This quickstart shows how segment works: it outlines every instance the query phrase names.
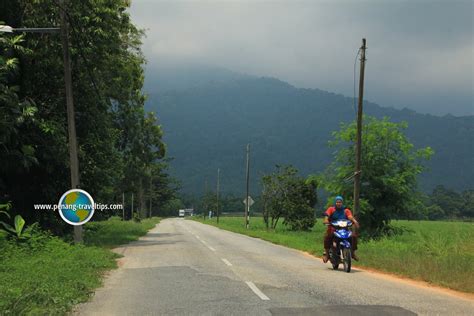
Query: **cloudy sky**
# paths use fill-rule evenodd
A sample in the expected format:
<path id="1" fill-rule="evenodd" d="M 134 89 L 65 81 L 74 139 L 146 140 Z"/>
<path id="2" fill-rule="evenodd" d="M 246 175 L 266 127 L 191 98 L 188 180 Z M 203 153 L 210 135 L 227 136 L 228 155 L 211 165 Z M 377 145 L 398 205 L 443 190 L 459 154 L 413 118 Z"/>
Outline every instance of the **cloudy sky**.
<path id="1" fill-rule="evenodd" d="M 438 1 L 413 0 L 409 1 L 386 0 L 360 1 L 290 1 L 177 1 L 133 0 L 130 11 L 135 24 L 147 30 L 143 50 L 151 68 L 159 66 L 170 61 L 213 65 L 248 74 L 275 77 L 299 87 L 318 88 L 352 97 L 354 62 L 362 37 L 367 38 L 367 57 L 365 99 L 387 106 L 399 108 L 407 107 L 423 113 L 465 115 L 474 115 L 474 86 L 473 1 L 450 0 Z"/>

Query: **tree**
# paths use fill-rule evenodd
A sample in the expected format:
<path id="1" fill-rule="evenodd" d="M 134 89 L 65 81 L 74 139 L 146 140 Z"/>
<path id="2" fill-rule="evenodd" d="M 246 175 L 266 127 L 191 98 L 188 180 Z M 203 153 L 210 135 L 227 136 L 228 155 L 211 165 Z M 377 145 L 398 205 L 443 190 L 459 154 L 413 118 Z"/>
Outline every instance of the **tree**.
<path id="1" fill-rule="evenodd" d="M 201 198 L 200 202 L 199 203 L 199 207 L 204 214 L 205 215 L 207 215 L 209 211 L 213 211 L 214 216 L 216 215 L 217 205 L 217 198 L 216 193 L 211 191 L 208 191 L 204 193 L 204 194 Z"/>
<path id="2" fill-rule="evenodd" d="M 431 202 L 441 208 L 443 215 L 448 217 L 455 218 L 459 217 L 461 213 L 465 206 L 462 195 L 441 185 L 439 185 L 434 188 L 430 197 Z"/>
<path id="3" fill-rule="evenodd" d="M 375 237 L 390 232 L 390 219 L 408 215 L 417 189 L 417 176 L 424 170 L 423 162 L 431 157 L 433 150 L 429 147 L 416 150 L 402 131 L 407 128 L 407 123 L 391 123 L 387 117 L 381 120 L 371 117 L 365 117 L 363 127 L 361 178 L 362 187 L 360 199 L 361 203 L 360 214 L 356 214 L 364 234 Z M 349 124 L 341 124 L 341 129 L 333 133 L 334 139 L 329 144 L 336 149 L 334 162 L 330 164 L 326 171 L 321 178 L 323 187 L 333 195 L 339 194 L 344 196 L 346 205 L 351 207 L 353 202 L 353 181 L 352 177 L 355 167 L 355 148 L 356 124 L 353 122 Z"/>
<path id="4" fill-rule="evenodd" d="M 314 206 L 317 201 L 316 188 L 317 190 L 317 181 L 313 178 L 307 180 L 297 175 L 298 170 L 291 166 L 280 166 L 276 165 L 277 171 L 272 174 L 263 176 L 262 179 L 264 189 L 262 193 L 262 197 L 264 201 L 264 219 L 268 225 L 268 217 L 271 217 L 271 228 L 275 228 L 281 216 L 284 217 L 283 224 L 288 226 L 293 230 L 310 230 L 314 225 L 315 220 L 314 213 Z"/>
<path id="5" fill-rule="evenodd" d="M 62 7 L 58 1 L 40 0 L 35 1 L 13 0 L 5 4 L 0 13 L 0 20 L 13 27 L 31 27 L 58 26 L 60 22 L 60 11 L 65 9 L 69 29 L 70 47 L 81 187 L 90 193 L 96 202 L 106 204 L 121 201 L 122 193 L 134 194 L 137 207 L 144 215 L 148 205 L 145 200 L 149 191 L 159 198 L 171 199 L 168 185 L 173 186 L 172 181 L 164 175 L 166 168 L 162 163 L 166 153 L 162 130 L 155 113 L 145 113 L 144 105 L 146 98 L 142 91 L 144 76 L 143 66 L 145 59 L 140 49 L 143 33 L 131 21 L 127 9 L 130 3 L 122 0 L 98 1 L 88 0 L 67 2 L 67 7 Z M 0 124 L 1 131 L 0 142 L 0 191 L 5 193 L 0 198 L 0 202 L 12 200 L 14 208 L 20 210 L 27 221 L 38 221 L 60 233 L 66 232 L 66 225 L 53 213 L 33 212 L 33 204 L 56 203 L 61 195 L 70 187 L 67 129 L 61 40 L 57 34 L 29 33 L 21 37 L 11 34 L 2 35 L 0 42 Z M 153 188 L 148 187 L 151 181 Z"/>
<path id="6" fill-rule="evenodd" d="M 177 216 L 178 214 L 178 210 L 186 208 L 183 202 L 180 199 L 176 198 L 170 200 L 165 203 L 164 204 L 160 210 L 159 215 L 162 216 Z"/>
<path id="7" fill-rule="evenodd" d="M 429 198 L 429 206 L 437 206 L 441 211 L 436 212 L 437 215 L 430 216 L 434 219 L 452 218 L 450 219 L 469 218 L 474 217 L 474 190 L 466 190 L 460 193 L 438 184 L 433 190 Z"/>
<path id="8" fill-rule="evenodd" d="M 0 166 L 0 172 L 5 173 L 14 171 L 19 172 L 27 170 L 32 166 L 38 163 L 36 157 L 35 150 L 27 136 L 21 130 L 28 126 L 38 126 L 35 116 L 38 110 L 33 101 L 28 98 L 21 98 L 18 94 L 19 88 L 18 84 L 19 70 L 19 56 L 23 56 L 32 52 L 23 47 L 24 37 L 23 35 L 8 37 L 0 37 L 0 146 L 0 160 L 2 163 Z"/>
<path id="9" fill-rule="evenodd" d="M 464 204 L 461 210 L 461 216 L 468 218 L 474 218 L 474 190 L 466 190 L 462 192 L 462 196 Z"/>

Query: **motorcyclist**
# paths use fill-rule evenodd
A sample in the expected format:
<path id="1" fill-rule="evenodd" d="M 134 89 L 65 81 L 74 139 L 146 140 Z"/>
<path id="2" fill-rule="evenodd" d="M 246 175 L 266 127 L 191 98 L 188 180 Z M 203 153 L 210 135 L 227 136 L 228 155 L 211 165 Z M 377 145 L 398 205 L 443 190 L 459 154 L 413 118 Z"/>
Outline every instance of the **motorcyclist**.
<path id="1" fill-rule="evenodd" d="M 336 196 L 335 200 L 335 204 L 327 209 L 324 214 L 324 219 L 323 224 L 330 224 L 330 222 L 345 219 L 350 220 L 356 228 L 359 228 L 359 224 L 357 220 L 353 217 L 351 210 L 343 205 L 343 200 L 342 196 Z M 324 236 L 324 245 L 323 262 L 326 263 L 329 259 L 329 250 L 331 246 L 333 235 L 335 231 L 335 227 L 328 225 L 327 230 Z M 352 258 L 357 261 L 360 260 L 356 254 L 357 246 L 357 236 L 355 232 L 353 232 L 351 245 L 352 247 Z"/>

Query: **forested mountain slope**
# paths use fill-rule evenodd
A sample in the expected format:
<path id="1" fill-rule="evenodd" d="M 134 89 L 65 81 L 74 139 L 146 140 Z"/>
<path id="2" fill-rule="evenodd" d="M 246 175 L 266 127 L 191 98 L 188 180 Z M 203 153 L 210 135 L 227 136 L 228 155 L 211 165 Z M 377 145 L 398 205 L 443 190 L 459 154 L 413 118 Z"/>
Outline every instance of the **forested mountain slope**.
<path id="1" fill-rule="evenodd" d="M 251 175 L 254 194 L 259 194 L 259 184 L 262 173 L 269 172 L 275 164 L 292 164 L 304 174 L 321 172 L 332 159 L 332 149 L 327 146 L 333 131 L 338 129 L 341 123 L 355 119 L 354 99 L 315 89 L 299 89 L 277 79 L 233 76 L 223 80 L 205 82 L 186 88 L 150 93 L 147 110 L 156 111 L 163 126 L 170 156 L 174 157 L 173 172 L 182 182 L 184 192 L 201 194 L 207 179 L 210 187 L 215 188 L 217 167 L 221 168 L 221 187 L 223 191 L 238 193 L 245 191 L 245 144 L 251 143 Z M 474 147 L 474 117 L 437 116 L 422 114 L 406 109 L 385 108 L 366 101 L 364 110 L 366 114 L 378 117 L 388 116 L 394 121 L 408 121 L 407 135 L 417 147 L 431 146 L 436 153 L 428 164 L 430 170 L 420 177 L 420 187 L 429 192 L 435 185 L 442 184 L 450 188 L 461 190 L 474 187 L 473 151 Z M 153 91 L 153 83 L 148 82 L 148 90 Z"/>

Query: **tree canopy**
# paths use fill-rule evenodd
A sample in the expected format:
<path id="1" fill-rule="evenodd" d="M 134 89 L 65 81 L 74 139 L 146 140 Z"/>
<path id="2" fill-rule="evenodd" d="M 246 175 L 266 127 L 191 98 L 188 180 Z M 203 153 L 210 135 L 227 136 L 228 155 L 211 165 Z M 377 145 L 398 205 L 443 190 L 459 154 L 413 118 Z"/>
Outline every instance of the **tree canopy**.
<path id="1" fill-rule="evenodd" d="M 371 236 L 387 233 L 391 219 L 408 214 L 416 196 L 417 189 L 417 177 L 424 169 L 423 162 L 430 158 L 434 151 L 429 147 L 416 149 L 402 131 L 407 128 L 407 123 L 393 123 L 387 118 L 379 120 L 373 117 L 365 117 L 363 125 L 361 173 L 361 182 L 362 186 L 360 198 L 361 204 L 360 214 L 354 214 L 359 219 L 363 232 Z M 334 139 L 329 143 L 335 150 L 334 159 L 322 177 L 322 186 L 333 195 L 344 195 L 346 206 L 352 206 L 353 200 L 353 176 L 355 168 L 355 150 L 356 124 L 354 122 L 349 124 L 341 124 L 341 129 L 333 133 Z"/>
<path id="2" fill-rule="evenodd" d="M 315 178 L 306 179 L 297 175 L 298 170 L 291 166 L 281 166 L 277 165 L 274 173 L 262 177 L 263 187 L 262 197 L 264 205 L 264 219 L 268 225 L 271 216 L 271 227 L 275 228 L 280 218 L 283 218 L 283 224 L 288 226 L 293 230 L 309 230 L 314 226 L 315 220 L 315 212 L 314 207 L 317 202 L 317 182 Z"/>
<path id="3" fill-rule="evenodd" d="M 145 113 L 144 106 L 146 98 L 142 91 L 145 59 L 140 49 L 143 32 L 133 24 L 127 11 L 129 2 L 120 0 L 104 1 L 67 1 L 67 7 L 62 7 L 59 1 L 39 0 L 35 1 L 15 0 L 9 2 L 0 14 L 0 21 L 13 27 L 58 27 L 60 23 L 60 11 L 65 9 L 69 30 L 71 62 L 80 173 L 80 187 L 92 194 L 96 202 L 107 203 L 121 202 L 123 192 L 128 196 L 135 194 L 137 208 L 143 216 L 147 215 L 145 201 L 146 197 L 162 202 L 173 197 L 172 180 L 166 175 L 166 147 L 162 140 L 163 132 L 155 113 Z M 23 214 L 26 218 L 41 221 L 44 225 L 59 227 L 61 223 L 54 214 L 35 213 L 32 205 L 36 203 L 56 204 L 59 198 L 69 187 L 69 165 L 64 76 L 61 41 L 58 34 L 26 33 L 20 36 L 14 33 L 0 35 L 0 127 L 2 131 L 0 139 L 0 191 L 4 193 L 0 201 L 11 201 L 15 211 Z"/>

